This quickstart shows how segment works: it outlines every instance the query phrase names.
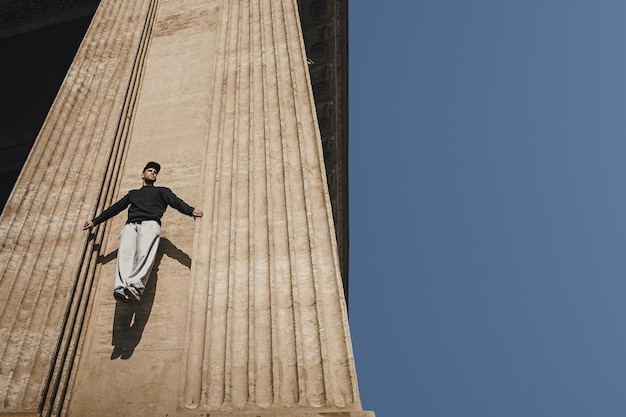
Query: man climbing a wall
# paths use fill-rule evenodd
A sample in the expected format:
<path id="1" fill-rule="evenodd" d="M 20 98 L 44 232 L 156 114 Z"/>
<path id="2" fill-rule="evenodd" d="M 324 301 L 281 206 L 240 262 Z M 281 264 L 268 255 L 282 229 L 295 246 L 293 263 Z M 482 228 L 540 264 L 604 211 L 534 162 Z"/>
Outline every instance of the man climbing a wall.
<path id="1" fill-rule="evenodd" d="M 161 218 L 169 205 L 184 214 L 195 218 L 204 216 L 202 210 L 190 206 L 172 192 L 169 188 L 153 186 L 161 167 L 157 162 L 148 162 L 142 173 L 143 186 L 139 189 L 129 191 L 125 196 L 93 219 L 84 223 L 83 230 L 91 230 L 97 225 L 117 215 L 128 207 L 128 219 L 121 234 L 118 252 L 113 295 L 116 300 L 123 302 L 139 301 L 147 283 L 155 259 L 160 237 Z"/>

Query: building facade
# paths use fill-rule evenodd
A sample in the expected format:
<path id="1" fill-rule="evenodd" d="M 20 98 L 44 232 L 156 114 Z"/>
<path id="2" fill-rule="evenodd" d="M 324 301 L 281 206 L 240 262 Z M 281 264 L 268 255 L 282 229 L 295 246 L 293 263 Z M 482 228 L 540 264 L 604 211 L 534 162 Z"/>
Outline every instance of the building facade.
<path id="1" fill-rule="evenodd" d="M 347 273 L 347 6 L 346 2 L 273 0 L 253 1 L 143 0 L 102 2 L 3 2 L 2 43 L 19 51 L 21 38 L 50 33 L 56 25 L 89 26 L 40 130 L 34 108 L 15 102 L 14 119 L 2 121 L 4 145 L 15 162 L 29 149 L 19 174 L 0 219 L 0 321 L 0 381 L 1 415 L 200 415 L 369 416 L 361 408 L 348 326 L 346 301 Z M 118 233 L 125 220 L 120 215 L 87 235 L 79 226 L 136 185 L 146 160 L 158 160 L 164 167 L 159 180 L 205 210 L 205 217 L 195 222 L 169 211 L 164 218 L 160 250 L 144 299 L 133 305 L 116 304 L 110 296 Z M 17 89 L 23 91 L 40 75 L 31 73 Z M 30 147 L 28 132 L 40 131 Z"/>

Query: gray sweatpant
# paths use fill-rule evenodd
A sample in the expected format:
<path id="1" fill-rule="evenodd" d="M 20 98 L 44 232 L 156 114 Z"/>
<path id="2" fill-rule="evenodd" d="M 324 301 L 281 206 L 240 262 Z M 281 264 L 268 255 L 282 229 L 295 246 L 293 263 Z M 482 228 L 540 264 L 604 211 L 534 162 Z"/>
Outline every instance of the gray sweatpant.
<path id="1" fill-rule="evenodd" d="M 140 223 L 130 223 L 125 225 L 122 232 L 118 251 L 116 272 L 115 279 L 115 290 L 132 287 L 141 295 L 145 289 L 156 255 L 160 238 L 160 226 L 158 222 L 154 221 L 144 221 Z"/>

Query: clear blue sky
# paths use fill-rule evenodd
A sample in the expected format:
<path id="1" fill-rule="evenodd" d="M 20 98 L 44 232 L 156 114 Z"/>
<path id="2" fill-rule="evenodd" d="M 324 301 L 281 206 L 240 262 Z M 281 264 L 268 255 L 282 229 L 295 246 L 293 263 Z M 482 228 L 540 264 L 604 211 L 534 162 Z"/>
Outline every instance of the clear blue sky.
<path id="1" fill-rule="evenodd" d="M 352 0 L 350 4 L 350 321 L 363 407 L 381 417 L 557 417 L 626 417 L 626 0 L 399 0 L 391 2 Z"/>

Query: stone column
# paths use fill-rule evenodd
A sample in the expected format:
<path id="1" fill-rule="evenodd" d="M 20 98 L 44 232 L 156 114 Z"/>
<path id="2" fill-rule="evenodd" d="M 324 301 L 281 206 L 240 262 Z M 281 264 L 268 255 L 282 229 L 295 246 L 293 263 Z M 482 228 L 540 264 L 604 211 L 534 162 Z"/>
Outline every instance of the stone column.
<path id="1" fill-rule="evenodd" d="M 82 328 L 89 306 L 95 259 L 92 251 L 94 242 L 77 224 L 111 201 L 111 193 L 117 179 L 128 136 L 129 111 L 136 99 L 138 76 L 148 38 L 146 24 L 154 14 L 154 1 L 140 0 L 121 2 L 104 0 L 69 71 L 10 197 L 0 218 L 0 380 L 0 414 L 17 415 L 32 415 L 47 414 L 59 409 L 76 357 Z"/>
<path id="2" fill-rule="evenodd" d="M 320 141 L 296 0 L 103 0 L 0 221 L 0 359 L 0 415 L 119 416 L 374 416 L 361 408 Z M 115 252 L 122 215 L 106 223 L 88 238 L 79 226 L 137 185 L 141 168 L 148 159 L 161 161 L 163 169 L 158 179 L 191 204 L 203 208 L 206 216 L 195 222 L 169 210 L 163 220 L 161 253 L 151 277 L 152 288 L 137 306 L 116 305 L 111 296 Z M 120 360 L 110 352 L 110 344 L 123 316 L 134 317 L 133 350 Z"/>
<path id="3" fill-rule="evenodd" d="M 194 259 L 189 337 L 182 395 L 184 407 L 212 413 L 241 410 L 291 415 L 295 413 L 361 411 L 333 229 L 321 150 L 321 144 L 308 76 L 307 64 L 295 1 L 261 1 L 230 1 L 221 11 L 210 119 L 210 130 L 205 165 L 203 199 L 209 220 L 201 223 Z"/>

